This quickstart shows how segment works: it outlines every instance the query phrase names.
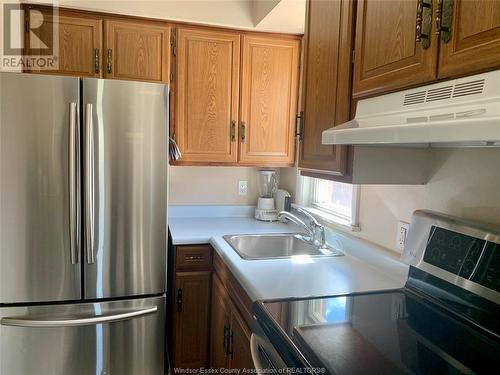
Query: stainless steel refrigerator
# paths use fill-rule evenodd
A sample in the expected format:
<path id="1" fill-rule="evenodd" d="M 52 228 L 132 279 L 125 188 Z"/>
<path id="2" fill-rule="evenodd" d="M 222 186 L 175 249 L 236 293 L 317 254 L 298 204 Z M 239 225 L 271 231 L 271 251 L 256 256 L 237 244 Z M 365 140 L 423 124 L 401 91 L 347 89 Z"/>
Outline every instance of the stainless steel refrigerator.
<path id="1" fill-rule="evenodd" d="M 162 84 L 0 72 L 0 375 L 59 374 L 130 374 L 139 375 L 162 374 L 164 370 L 167 225 L 167 200 L 168 88 Z"/>

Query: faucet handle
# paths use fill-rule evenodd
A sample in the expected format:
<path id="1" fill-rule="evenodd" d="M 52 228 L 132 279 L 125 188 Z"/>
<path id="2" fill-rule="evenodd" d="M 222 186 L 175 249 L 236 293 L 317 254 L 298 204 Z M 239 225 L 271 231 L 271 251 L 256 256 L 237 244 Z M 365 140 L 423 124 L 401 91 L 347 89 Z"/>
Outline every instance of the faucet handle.
<path id="1" fill-rule="evenodd" d="M 303 208 L 299 207 L 296 207 L 297 211 L 303 214 L 313 223 L 315 227 L 320 227 L 322 226 L 313 215 Z"/>

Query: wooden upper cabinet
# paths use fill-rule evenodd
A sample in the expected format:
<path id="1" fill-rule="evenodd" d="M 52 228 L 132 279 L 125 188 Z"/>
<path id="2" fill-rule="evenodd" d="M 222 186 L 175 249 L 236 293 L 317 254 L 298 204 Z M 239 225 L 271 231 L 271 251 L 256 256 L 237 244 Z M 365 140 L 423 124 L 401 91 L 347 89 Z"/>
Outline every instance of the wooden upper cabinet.
<path id="1" fill-rule="evenodd" d="M 237 140 L 238 100 L 240 57 L 240 37 L 239 33 L 216 31 L 201 29 L 177 28 L 177 78 L 175 136 L 182 155 L 181 161 L 207 163 L 237 163 Z"/>
<path id="2" fill-rule="evenodd" d="M 429 48 L 424 48 L 423 43 L 416 41 L 417 8 L 419 0 L 359 0 L 357 11 L 356 37 L 353 90 L 353 96 L 358 97 L 420 84 L 436 79 L 438 41 L 434 34 L 429 35 L 430 44 Z"/>
<path id="3" fill-rule="evenodd" d="M 297 109 L 297 99 L 299 68 L 299 57 L 300 41 L 296 39 L 278 39 L 269 37 L 251 36 L 244 36 L 243 41 L 240 110 L 240 162 L 254 164 L 293 165 L 294 161 L 295 141 L 295 117 Z"/>
<path id="4" fill-rule="evenodd" d="M 175 283 L 174 296 L 175 300 L 174 309 L 174 336 L 173 363 L 174 367 L 183 368 L 195 368 L 206 367 L 208 363 L 208 355 L 207 350 L 209 330 L 209 304 L 211 271 L 203 271 L 201 272 L 177 272 L 175 278 Z"/>
<path id="5" fill-rule="evenodd" d="M 40 27 L 32 31 L 28 30 L 25 35 L 25 44 L 26 48 L 31 49 L 31 53 L 35 55 L 40 46 L 40 40 L 53 39 L 52 31 L 54 22 L 58 22 L 58 50 L 57 54 L 58 58 L 58 69 L 44 70 L 33 68 L 31 72 L 38 72 L 69 75 L 95 77 L 101 77 L 102 71 L 102 20 L 87 16 L 80 15 L 74 12 L 60 10 L 53 15 L 46 10 L 33 8 L 28 8 L 29 12 L 28 21 L 31 28 L 38 23 L 38 18 L 43 17 L 43 22 Z M 36 33 L 40 33 L 41 38 L 37 37 Z"/>
<path id="6" fill-rule="evenodd" d="M 169 82 L 170 34 L 170 27 L 164 24 L 148 22 L 105 20 L 105 49 L 103 58 L 104 64 L 105 78 L 159 82 Z"/>
<path id="7" fill-rule="evenodd" d="M 451 0 L 444 0 L 442 14 L 442 23 L 449 22 L 450 13 L 452 12 L 451 24 L 449 38 L 443 38 L 446 34 L 442 31 L 439 60 L 438 74 L 439 78 L 468 74 L 481 71 L 500 67 L 500 1 L 490 0 L 453 0 L 453 7 L 448 6 Z"/>
<path id="8" fill-rule="evenodd" d="M 348 0 L 323 1 L 309 0 L 307 4 L 303 81 L 302 107 L 304 114 L 301 133 L 299 168 L 303 170 L 324 171 L 331 174 L 344 175 L 346 168 L 346 147 L 337 147 L 321 144 L 322 131 L 349 120 L 351 95 L 351 60 L 352 38 L 354 15 L 353 2 Z"/>

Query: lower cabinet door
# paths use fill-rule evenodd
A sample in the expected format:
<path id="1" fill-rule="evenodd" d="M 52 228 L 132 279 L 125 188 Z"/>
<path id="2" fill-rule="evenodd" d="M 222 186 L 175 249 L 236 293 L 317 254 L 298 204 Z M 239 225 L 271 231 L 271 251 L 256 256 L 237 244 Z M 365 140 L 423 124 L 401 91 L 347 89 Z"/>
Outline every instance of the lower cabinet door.
<path id="1" fill-rule="evenodd" d="M 173 364 L 173 368 L 195 368 L 206 367 L 208 362 L 208 345 L 209 303 L 211 271 L 204 271 L 202 272 L 177 272 L 175 278 L 175 283 L 174 296 L 175 300 L 174 307 L 174 341 Z"/>
<path id="2" fill-rule="evenodd" d="M 211 325 L 210 348 L 210 368 L 227 368 L 227 362 L 230 328 L 230 304 L 228 295 L 218 277 L 214 275 L 212 287 L 211 312 Z"/>
<path id="3" fill-rule="evenodd" d="M 142 299 L 124 300 L 99 303 L 88 303 L 14 307 L 0 307 L 0 375 L 65 375 L 72 374 L 85 375 L 108 374 L 133 375 L 139 374 L 162 375 L 165 370 L 165 297 L 155 297 Z"/>
<path id="4" fill-rule="evenodd" d="M 236 309 L 233 306 L 231 313 L 231 341 L 229 357 L 230 365 L 230 369 L 237 369 L 241 370 L 246 369 L 254 369 L 253 360 L 251 354 L 250 343 L 251 333 L 243 319 Z"/>

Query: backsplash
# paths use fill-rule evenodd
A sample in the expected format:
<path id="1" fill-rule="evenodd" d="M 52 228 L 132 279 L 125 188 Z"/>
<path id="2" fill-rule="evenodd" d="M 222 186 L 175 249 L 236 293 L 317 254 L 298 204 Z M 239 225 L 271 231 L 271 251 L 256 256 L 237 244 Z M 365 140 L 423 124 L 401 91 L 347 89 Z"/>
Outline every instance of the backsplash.
<path id="1" fill-rule="evenodd" d="M 436 172 L 427 185 L 415 186 L 363 185 L 361 189 L 360 204 L 360 221 L 361 231 L 355 234 L 365 239 L 396 251 L 397 220 L 410 221 L 412 212 L 416 209 L 425 208 L 477 221 L 500 225 L 500 175 L 499 170 L 500 150 L 461 149 L 463 150 L 444 150 L 432 151 L 435 156 Z"/>
<path id="2" fill-rule="evenodd" d="M 258 193 L 256 183 L 257 177 L 256 168 L 238 167 L 203 167 L 169 166 L 169 205 L 255 205 Z M 245 196 L 238 195 L 238 180 L 248 180 L 248 194 Z"/>

